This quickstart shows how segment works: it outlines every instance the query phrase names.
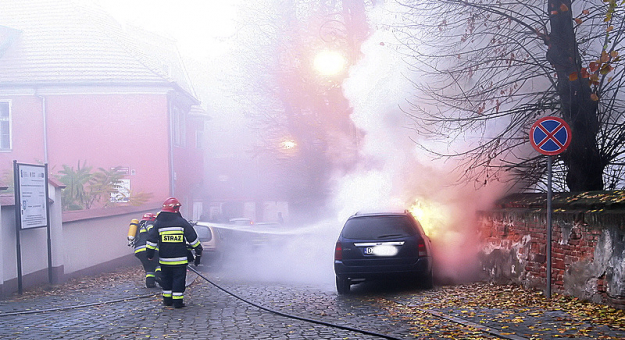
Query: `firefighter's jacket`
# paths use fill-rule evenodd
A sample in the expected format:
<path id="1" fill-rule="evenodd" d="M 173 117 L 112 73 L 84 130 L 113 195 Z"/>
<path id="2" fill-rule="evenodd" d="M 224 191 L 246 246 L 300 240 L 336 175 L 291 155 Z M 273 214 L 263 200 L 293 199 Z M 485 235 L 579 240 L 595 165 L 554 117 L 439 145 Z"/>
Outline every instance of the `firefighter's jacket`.
<path id="1" fill-rule="evenodd" d="M 195 250 L 196 255 L 200 255 L 202 251 L 202 247 L 199 239 L 193 227 L 178 213 L 164 212 L 160 212 L 157 217 L 155 223 L 148 233 L 148 237 L 146 243 L 147 258 L 153 258 L 155 250 L 158 249 L 159 255 L 159 263 L 162 265 L 185 265 L 188 263 L 187 254 L 187 244 Z"/>
<path id="2" fill-rule="evenodd" d="M 148 237 L 148 233 L 153 227 L 154 222 L 142 220 L 139 225 L 137 231 L 137 235 L 135 239 L 135 254 L 146 251 L 146 242 Z"/>

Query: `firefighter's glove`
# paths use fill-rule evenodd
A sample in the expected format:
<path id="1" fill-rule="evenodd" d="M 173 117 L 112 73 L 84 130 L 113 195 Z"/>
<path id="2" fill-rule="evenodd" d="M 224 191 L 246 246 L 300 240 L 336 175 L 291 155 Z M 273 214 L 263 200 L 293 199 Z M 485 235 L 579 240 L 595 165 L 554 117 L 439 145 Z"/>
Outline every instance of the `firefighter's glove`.
<path id="1" fill-rule="evenodd" d="M 192 251 L 191 250 L 187 250 L 187 262 L 190 263 L 194 262 L 194 256 Z"/>
<path id="2" fill-rule="evenodd" d="M 195 262 L 193 262 L 196 267 L 200 264 L 201 259 L 201 255 L 196 255 L 194 261 Z"/>

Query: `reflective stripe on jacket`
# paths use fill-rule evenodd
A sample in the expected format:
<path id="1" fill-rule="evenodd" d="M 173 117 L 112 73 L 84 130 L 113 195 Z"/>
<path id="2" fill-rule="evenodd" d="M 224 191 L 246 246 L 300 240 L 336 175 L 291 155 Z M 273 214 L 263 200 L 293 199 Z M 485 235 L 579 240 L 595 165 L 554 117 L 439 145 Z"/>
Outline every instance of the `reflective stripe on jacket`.
<path id="1" fill-rule="evenodd" d="M 146 250 L 146 243 L 148 236 L 149 230 L 153 228 L 153 223 L 144 220 L 140 222 L 139 227 L 137 231 L 137 237 L 135 243 L 135 253 L 138 253 Z"/>
<path id="2" fill-rule="evenodd" d="M 178 213 L 164 212 L 159 213 L 153 226 L 149 231 L 146 243 L 147 258 L 154 258 L 154 252 L 158 247 L 159 255 L 159 263 L 162 265 L 185 265 L 188 263 L 187 254 L 187 243 L 196 250 L 196 254 L 200 254 L 202 250 L 199 240 L 194 228 Z"/>

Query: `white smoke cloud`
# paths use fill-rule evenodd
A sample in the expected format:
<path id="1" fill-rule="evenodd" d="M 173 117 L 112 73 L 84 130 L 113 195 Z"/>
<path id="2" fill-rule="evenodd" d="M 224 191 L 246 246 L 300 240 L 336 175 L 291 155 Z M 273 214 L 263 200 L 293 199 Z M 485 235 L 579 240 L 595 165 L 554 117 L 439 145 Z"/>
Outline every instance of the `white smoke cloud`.
<path id="1" fill-rule="evenodd" d="M 410 209 L 421 222 L 435 244 L 435 268 L 438 279 L 457 281 L 472 277 L 475 272 L 475 256 L 478 244 L 475 231 L 475 210 L 485 207 L 499 194 L 498 190 L 476 191 L 472 185 L 458 185 L 459 174 L 455 170 L 456 162 L 435 160 L 416 143 L 434 143 L 419 136 L 415 130 L 410 128 L 411 120 L 401 108 L 413 94 L 412 81 L 416 75 L 409 72 L 409 66 L 395 48 L 400 45 L 390 31 L 376 30 L 362 46 L 362 59 L 351 70 L 343 85 L 345 95 L 353 109 L 351 117 L 354 123 L 365 135 L 359 146 L 360 161 L 350 173 L 336 173 L 333 179 L 332 206 L 335 215 L 326 221 L 303 227 L 290 225 L 283 228 L 290 233 L 276 237 L 258 230 L 250 234 L 253 239 L 236 242 L 238 253 L 224 261 L 224 271 L 233 277 L 259 281 L 300 282 L 319 285 L 334 290 L 334 276 L 332 261 L 334 243 L 345 220 L 357 211 Z M 379 24 L 392 25 L 398 8 L 390 1 L 385 1 L 383 5 L 370 14 L 372 28 Z M 259 247 L 249 249 L 239 245 L 255 244 L 254 237 L 263 241 Z M 341 145 L 334 145 L 334 149 L 341 151 Z"/>
<path id="2" fill-rule="evenodd" d="M 333 203 L 342 221 L 357 211 L 365 209 L 410 209 L 420 220 L 436 246 L 437 272 L 439 276 L 456 281 L 473 275 L 477 246 L 475 216 L 476 210 L 487 207 L 499 193 L 499 188 L 478 191 L 471 185 L 460 185 L 456 162 L 436 160 L 419 147 L 418 143 L 431 143 L 418 135 L 416 130 L 410 128 L 410 119 L 401 109 L 415 90 L 410 80 L 419 75 L 409 72 L 409 66 L 395 48 L 401 46 L 390 30 L 376 30 L 362 46 L 362 60 L 350 69 L 349 77 L 343 85 L 345 95 L 353 108 L 352 121 L 366 133 L 360 152 L 363 160 L 353 173 L 337 175 Z M 399 8 L 392 2 L 385 2 L 371 14 L 371 27 L 392 25 Z"/>
<path id="3" fill-rule="evenodd" d="M 344 83 L 344 93 L 353 108 L 351 118 L 356 126 L 364 131 L 365 135 L 360 152 L 363 160 L 356 172 L 343 176 L 336 180 L 338 186 L 335 204 L 341 209 L 346 205 L 360 204 L 368 207 L 375 205 L 384 207 L 397 205 L 404 206 L 417 189 L 425 192 L 432 183 L 432 176 L 439 177 L 441 172 L 446 172 L 444 163 L 436 163 L 420 150 L 414 140 L 420 138 L 409 126 L 410 120 L 400 108 L 414 89 L 409 78 L 408 65 L 394 47 L 400 45 L 389 30 L 376 30 L 362 46 L 362 59 L 350 69 L 349 77 Z M 391 24 L 394 17 L 387 8 L 379 7 L 371 14 L 373 28 L 378 23 Z M 355 189 L 363 191 L 362 194 L 351 194 Z M 353 201 L 346 204 L 349 199 Z"/>

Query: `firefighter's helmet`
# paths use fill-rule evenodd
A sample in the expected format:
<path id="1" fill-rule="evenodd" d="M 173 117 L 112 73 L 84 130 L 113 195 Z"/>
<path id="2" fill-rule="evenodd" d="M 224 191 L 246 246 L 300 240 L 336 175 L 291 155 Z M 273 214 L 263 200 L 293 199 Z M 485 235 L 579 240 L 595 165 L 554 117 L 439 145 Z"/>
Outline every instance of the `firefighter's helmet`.
<path id="1" fill-rule="evenodd" d="M 161 212 L 167 212 L 178 213 L 180 208 L 181 204 L 177 199 L 173 197 L 168 197 L 163 204 Z"/>
<path id="2" fill-rule="evenodd" d="M 152 213 L 145 213 L 143 216 L 142 221 L 155 221 L 156 217 L 156 215 Z"/>

